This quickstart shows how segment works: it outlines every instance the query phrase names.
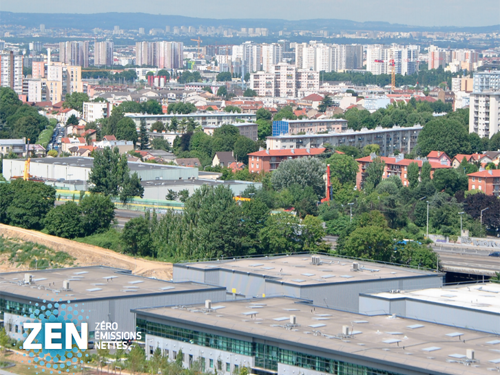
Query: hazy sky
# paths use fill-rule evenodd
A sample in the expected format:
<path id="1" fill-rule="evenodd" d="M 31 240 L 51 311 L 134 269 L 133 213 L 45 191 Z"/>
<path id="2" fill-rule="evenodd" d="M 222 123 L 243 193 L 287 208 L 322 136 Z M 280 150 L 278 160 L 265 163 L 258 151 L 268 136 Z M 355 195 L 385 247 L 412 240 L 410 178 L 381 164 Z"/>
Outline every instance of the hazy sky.
<path id="1" fill-rule="evenodd" d="M 484 26 L 500 24 L 500 0 L 494 0 L 245 0 L 180 0 L 83 0 L 79 1 L 65 0 L 20 0 L 16 1 L 0 0 L 0 10 L 17 12 L 44 13 L 90 13 L 113 12 L 140 12 L 158 14 L 180 15 L 207 18 L 258 18 L 303 19 L 325 18 L 348 19 L 356 21 L 381 21 L 414 25 L 431 26 Z"/>

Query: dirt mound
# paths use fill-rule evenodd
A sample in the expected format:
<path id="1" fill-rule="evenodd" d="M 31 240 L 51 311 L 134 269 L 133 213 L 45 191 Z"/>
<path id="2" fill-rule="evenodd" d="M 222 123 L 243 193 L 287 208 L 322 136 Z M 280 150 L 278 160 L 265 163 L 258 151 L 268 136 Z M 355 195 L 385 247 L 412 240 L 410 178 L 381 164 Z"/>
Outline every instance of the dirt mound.
<path id="1" fill-rule="evenodd" d="M 6 238 L 19 239 L 24 241 L 28 241 L 40 244 L 57 251 L 62 251 L 67 253 L 76 258 L 75 263 L 79 266 L 94 266 L 99 265 L 127 269 L 131 270 L 133 274 L 167 280 L 172 279 L 172 263 L 145 260 L 114 252 L 114 251 L 57 237 L 39 232 L 11 226 L 0 224 L 0 235 Z M 10 272 L 22 270 L 26 268 L 13 266 L 7 262 L 1 262 L 0 267 L 0 271 L 5 272 Z"/>

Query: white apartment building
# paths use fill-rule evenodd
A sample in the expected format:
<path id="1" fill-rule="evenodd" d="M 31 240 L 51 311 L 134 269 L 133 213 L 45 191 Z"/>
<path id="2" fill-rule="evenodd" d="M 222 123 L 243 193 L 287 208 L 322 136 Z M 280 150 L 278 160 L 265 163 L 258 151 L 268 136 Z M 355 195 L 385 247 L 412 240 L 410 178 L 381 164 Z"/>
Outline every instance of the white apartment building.
<path id="1" fill-rule="evenodd" d="M 135 50 L 136 56 L 136 65 L 140 66 L 147 65 L 157 66 L 160 69 L 175 69 L 183 67 L 183 52 L 184 50 L 183 43 L 179 42 L 174 42 L 160 41 L 158 42 L 137 42 Z"/>
<path id="2" fill-rule="evenodd" d="M 66 94 L 70 94 L 74 92 L 83 92 L 83 83 L 81 77 L 81 66 L 76 66 L 72 65 L 70 66 L 66 66 Z"/>
<path id="3" fill-rule="evenodd" d="M 410 75 L 418 72 L 418 65 L 419 47 L 410 45 L 408 46 L 400 46 L 395 44 L 391 46 L 379 45 L 371 45 L 367 47 L 367 71 L 370 71 L 373 75 L 384 74 L 391 74 L 393 65 L 394 63 L 395 74 Z"/>
<path id="4" fill-rule="evenodd" d="M 296 79 L 297 97 L 301 98 L 309 95 L 313 93 L 317 93 L 319 91 L 320 79 L 320 74 L 318 71 L 314 71 L 299 69 L 296 73 Z"/>
<path id="5" fill-rule="evenodd" d="M 113 66 L 113 61 L 114 45 L 113 41 L 105 41 L 101 42 L 94 42 L 94 66 Z"/>
<path id="6" fill-rule="evenodd" d="M 375 75 L 383 74 L 387 74 L 387 61 L 390 59 L 389 50 L 382 45 L 368 45 L 366 53 L 366 70 L 370 72 Z"/>
<path id="7" fill-rule="evenodd" d="M 9 87 L 13 89 L 17 94 L 22 94 L 23 90 L 23 55 L 14 55 L 13 51 L 8 51 L 0 54 L 0 86 L 5 87 Z"/>
<path id="8" fill-rule="evenodd" d="M 77 65 L 83 67 L 89 67 L 89 41 L 69 41 L 67 42 L 59 42 L 59 61 L 66 64 L 71 65 Z"/>
<path id="9" fill-rule="evenodd" d="M 262 71 L 251 74 L 250 79 L 250 87 L 256 92 L 258 96 L 263 97 L 275 97 L 275 73 L 267 73 Z"/>
<path id="10" fill-rule="evenodd" d="M 270 73 L 272 70 L 272 66 L 277 64 L 282 61 L 282 45 L 275 43 L 271 44 L 266 44 L 262 45 L 262 70 L 267 73 Z"/>
<path id="11" fill-rule="evenodd" d="M 499 131 L 500 107 L 500 92 L 488 92 L 485 91 L 481 92 L 474 92 L 470 94 L 469 109 L 469 133 L 477 133 L 481 138 L 486 137 L 490 138 Z"/>
<path id="12" fill-rule="evenodd" d="M 496 91 L 500 91 L 500 71 L 493 71 L 489 72 L 482 72 L 474 73 L 473 80 L 473 92 L 477 93 L 482 92 Z"/>
<path id="13" fill-rule="evenodd" d="M 444 49 L 436 47 L 431 45 L 428 50 L 428 69 L 436 69 L 441 66 L 444 68 L 451 60 L 451 54 L 449 50 Z"/>
<path id="14" fill-rule="evenodd" d="M 283 97 L 287 97 L 291 98 L 297 96 L 296 75 L 296 67 L 285 63 L 281 63 L 273 66 L 273 71 L 275 78 L 275 92 L 274 96 Z"/>
<path id="15" fill-rule="evenodd" d="M 27 86 L 27 101 L 30 102 L 43 102 L 42 87 L 46 85 L 44 84 L 43 84 L 41 79 L 27 79 L 25 82 L 25 86 Z"/>
<path id="16" fill-rule="evenodd" d="M 84 102 L 83 105 L 83 119 L 87 122 L 94 122 L 102 118 L 106 118 L 109 116 L 111 108 L 109 103 L 105 102 Z"/>

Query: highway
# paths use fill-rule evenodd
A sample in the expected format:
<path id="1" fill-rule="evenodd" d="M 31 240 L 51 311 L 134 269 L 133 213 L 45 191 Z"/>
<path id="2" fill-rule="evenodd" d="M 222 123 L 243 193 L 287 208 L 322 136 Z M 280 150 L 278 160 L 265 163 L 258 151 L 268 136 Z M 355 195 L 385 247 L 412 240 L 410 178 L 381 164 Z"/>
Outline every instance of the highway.
<path id="1" fill-rule="evenodd" d="M 454 272 L 459 273 L 480 275 L 491 276 L 495 276 L 496 272 L 500 272 L 500 257 L 491 257 L 484 255 L 463 255 L 451 253 L 438 252 L 440 258 L 443 271 Z"/>

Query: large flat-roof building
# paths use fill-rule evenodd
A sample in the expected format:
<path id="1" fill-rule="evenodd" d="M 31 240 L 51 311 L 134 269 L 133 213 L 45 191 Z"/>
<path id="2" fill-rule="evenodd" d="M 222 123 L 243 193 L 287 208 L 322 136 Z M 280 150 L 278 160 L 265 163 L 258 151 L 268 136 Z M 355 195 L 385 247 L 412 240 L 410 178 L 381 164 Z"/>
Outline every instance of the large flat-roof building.
<path id="1" fill-rule="evenodd" d="M 409 291 L 404 291 L 364 294 L 360 295 L 360 313 L 370 315 L 393 314 L 423 321 L 432 322 L 456 327 L 472 329 L 489 333 L 500 334 L 500 284 L 489 283 L 464 286 L 452 286 L 444 288 L 437 288 Z"/>
<path id="2" fill-rule="evenodd" d="M 443 283 L 443 273 L 432 272 L 366 262 L 360 262 L 327 256 L 293 255 L 260 258 L 174 264 L 173 281 L 192 281 L 227 287 L 227 291 L 241 298 L 250 298 L 266 296 L 287 296 L 311 300 L 315 305 L 342 310 L 359 312 L 359 294 L 367 292 L 420 289 L 434 287 L 441 287 Z"/>
<path id="3" fill-rule="evenodd" d="M 152 124 L 158 121 L 162 122 L 165 125 L 169 125 L 174 117 L 180 122 L 184 119 L 192 119 L 197 123 L 203 127 L 206 126 L 220 126 L 226 124 L 234 124 L 239 121 L 243 121 L 251 123 L 255 123 L 256 119 L 256 114 L 244 113 L 225 113 L 221 112 L 211 113 L 205 113 L 175 114 L 151 115 L 149 114 L 127 114 L 125 115 L 135 121 L 136 127 L 140 127 L 141 123 L 141 120 L 145 120 L 147 129 L 150 129 Z"/>
<path id="4" fill-rule="evenodd" d="M 293 135 L 305 133 L 311 134 L 337 132 L 341 132 L 347 129 L 347 120 L 343 119 L 314 119 L 292 120 L 287 120 L 286 119 L 279 121 L 273 121 L 272 130 L 272 136 L 287 135 Z"/>
<path id="5" fill-rule="evenodd" d="M 89 267 L 43 270 L 22 272 L 4 273 L 0 274 L 0 316 L 3 320 L 8 334 L 13 338 L 22 339 L 22 324 L 29 318 L 30 310 L 36 309 L 36 303 L 41 305 L 46 301 L 70 301 L 81 305 L 85 311 L 86 320 L 89 324 L 89 337 L 93 337 L 93 328 L 96 322 L 117 322 L 121 331 L 135 331 L 135 316 L 129 311 L 140 306 L 156 306 L 160 305 L 201 303 L 207 299 L 212 299 L 216 301 L 224 301 L 226 297 L 226 289 L 220 287 L 204 285 L 192 282 L 175 283 L 132 275 L 129 270 L 118 269 L 101 266 Z"/>
<path id="6" fill-rule="evenodd" d="M 344 145 L 353 146 L 361 148 L 369 144 L 378 144 L 380 147 L 380 155 L 385 156 L 391 154 L 395 151 L 402 153 L 410 153 L 417 144 L 418 135 L 423 128 L 420 124 L 410 127 L 403 127 L 395 126 L 391 128 L 386 128 L 378 127 L 372 130 L 364 128 L 358 131 L 348 129 L 341 132 L 332 132 L 324 134 L 281 135 L 275 136 L 270 136 L 266 138 L 266 148 L 270 150 L 283 149 L 310 148 L 314 148 L 323 147 L 327 143 L 334 147 Z"/>
<path id="7" fill-rule="evenodd" d="M 202 370 L 227 375 L 235 373 L 245 366 L 252 374 L 307 375 L 333 374 L 344 375 L 361 374 L 365 375 L 468 374 L 487 374 L 497 370 L 500 360 L 498 335 L 451 327 L 385 315 L 369 317 L 357 314 L 332 310 L 312 305 L 303 300 L 284 297 L 269 298 L 178 306 L 133 310 L 137 317 L 137 328 L 145 337 L 146 353 L 149 358 L 157 348 L 174 360 L 182 350 L 182 363 L 186 368 L 195 361 L 200 361 Z"/>

